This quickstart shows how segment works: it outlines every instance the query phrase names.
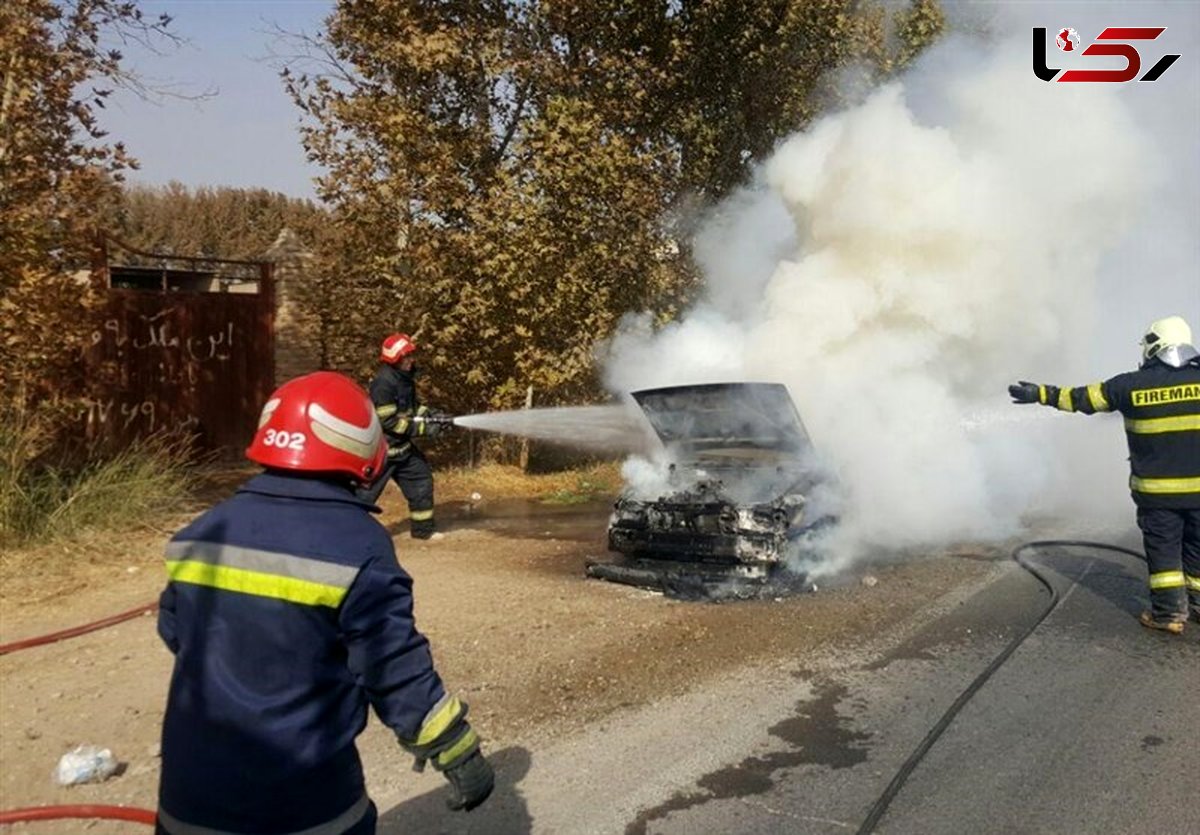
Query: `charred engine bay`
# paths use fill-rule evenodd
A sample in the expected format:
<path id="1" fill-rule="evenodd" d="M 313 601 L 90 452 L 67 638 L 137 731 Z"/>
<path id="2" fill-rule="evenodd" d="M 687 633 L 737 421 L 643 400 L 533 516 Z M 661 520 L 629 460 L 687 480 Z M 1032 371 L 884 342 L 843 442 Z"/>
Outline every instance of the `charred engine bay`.
<path id="1" fill-rule="evenodd" d="M 804 536 L 821 525 L 804 525 L 805 503 L 802 495 L 788 492 L 773 501 L 740 505 L 724 497 L 719 483 L 702 483 L 695 488 L 649 502 L 623 497 L 616 502 L 608 533 L 609 550 L 625 556 L 619 563 L 589 563 L 588 576 L 654 589 L 677 599 L 718 601 L 779 596 L 807 588 L 807 578 L 787 568 L 786 556 L 797 555 L 804 547 Z"/>
<path id="2" fill-rule="evenodd" d="M 632 393 L 664 445 L 669 462 L 665 485 L 650 494 L 631 488 L 616 502 L 608 530 L 608 547 L 623 558 L 613 563 L 590 563 L 587 570 L 591 577 L 650 588 L 676 598 L 713 601 L 777 596 L 806 588 L 806 577 L 788 569 L 789 557 L 800 556 L 814 531 L 834 521 L 829 514 L 812 514 L 807 494 L 823 479 L 801 420 L 784 385 L 759 383 L 725 383 L 650 390 Z"/>

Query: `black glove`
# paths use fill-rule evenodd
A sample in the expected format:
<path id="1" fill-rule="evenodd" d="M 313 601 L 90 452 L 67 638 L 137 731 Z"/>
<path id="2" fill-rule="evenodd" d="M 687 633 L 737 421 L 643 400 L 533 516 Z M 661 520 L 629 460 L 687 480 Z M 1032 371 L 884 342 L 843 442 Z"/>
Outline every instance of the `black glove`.
<path id="1" fill-rule="evenodd" d="M 1040 403 L 1040 385 L 1025 381 L 1020 381 L 1019 383 L 1008 387 L 1008 391 L 1014 403 L 1019 404 Z"/>
<path id="2" fill-rule="evenodd" d="M 471 810 L 485 801 L 494 788 L 494 773 L 480 752 L 480 738 L 467 721 L 468 706 L 456 698 L 445 696 L 425 719 L 415 739 L 406 739 L 398 734 L 398 739 L 402 747 L 415 757 L 414 769 L 421 772 L 428 761 L 438 770 L 443 772 L 454 790 L 454 797 L 446 804 L 453 810 Z"/>
<path id="3" fill-rule="evenodd" d="M 455 796 L 447 801 L 447 806 L 452 810 L 470 811 L 483 803 L 490 795 L 494 788 L 495 779 L 493 770 L 480 751 L 476 750 L 463 760 L 443 771 L 453 790 Z"/>
<path id="4" fill-rule="evenodd" d="M 437 421 L 434 417 L 433 413 L 429 413 L 422 419 L 424 424 L 423 429 L 423 437 L 430 439 L 434 439 L 440 435 L 444 429 L 444 425 Z"/>
<path id="5" fill-rule="evenodd" d="M 448 415 L 444 412 L 422 406 L 414 418 L 414 423 L 416 427 L 416 436 L 431 439 L 438 437 L 444 431 L 452 426 Z"/>

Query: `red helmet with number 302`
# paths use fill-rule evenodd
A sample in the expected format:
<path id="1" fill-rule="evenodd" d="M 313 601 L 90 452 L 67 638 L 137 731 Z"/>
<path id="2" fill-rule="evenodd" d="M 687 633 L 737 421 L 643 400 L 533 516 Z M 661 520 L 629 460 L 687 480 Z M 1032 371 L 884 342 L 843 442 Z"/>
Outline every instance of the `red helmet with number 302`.
<path id="1" fill-rule="evenodd" d="M 269 468 L 319 473 L 342 474 L 364 484 L 379 474 L 386 455 L 386 442 L 371 400 L 364 391 L 349 378 L 335 372 L 321 371 L 302 376 L 286 382 L 273 393 L 262 409 L 256 434 L 246 452 L 247 458 Z"/>
<path id="2" fill-rule="evenodd" d="M 389 364 L 395 364 L 418 349 L 409 335 L 401 333 L 393 333 L 386 337 L 381 344 L 380 361 Z"/>

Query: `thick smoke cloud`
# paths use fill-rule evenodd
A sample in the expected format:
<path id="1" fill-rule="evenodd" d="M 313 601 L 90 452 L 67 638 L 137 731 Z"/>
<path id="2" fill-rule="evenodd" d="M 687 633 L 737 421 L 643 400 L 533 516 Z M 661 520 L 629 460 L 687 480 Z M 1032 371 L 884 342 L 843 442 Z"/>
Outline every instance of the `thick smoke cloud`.
<path id="1" fill-rule="evenodd" d="M 645 320 L 633 316 L 608 348 L 607 382 L 614 391 L 697 382 L 760 380 L 786 382 L 822 455 L 841 479 L 844 524 L 827 548 L 825 570 L 835 570 L 859 555 L 909 547 L 1002 538 L 1019 532 L 1033 510 L 1074 534 L 1113 535 L 1132 525 L 1120 420 L 1111 416 L 1086 418 L 1009 405 L 1004 387 L 1018 378 L 1073 385 L 1094 382 L 1137 365 L 1137 341 L 1147 321 L 1178 312 L 1200 330 L 1199 90 L 1200 27 L 1195 8 L 1139 6 L 1135 14 L 1112 7 L 973 7 L 966 27 L 987 35 L 953 35 L 929 53 L 909 75 L 783 142 L 752 185 L 715 210 L 695 243 L 707 280 L 707 297 L 678 322 L 653 333 Z M 1146 67 L 1165 51 L 1185 56 L 1155 84 L 1062 84 L 1041 82 L 1031 72 L 1031 26 L 1076 27 L 1087 43 L 1107 25 L 1168 25 L 1168 36 L 1143 47 Z M 1073 59 L 1050 45 L 1050 57 L 1064 67 Z"/>

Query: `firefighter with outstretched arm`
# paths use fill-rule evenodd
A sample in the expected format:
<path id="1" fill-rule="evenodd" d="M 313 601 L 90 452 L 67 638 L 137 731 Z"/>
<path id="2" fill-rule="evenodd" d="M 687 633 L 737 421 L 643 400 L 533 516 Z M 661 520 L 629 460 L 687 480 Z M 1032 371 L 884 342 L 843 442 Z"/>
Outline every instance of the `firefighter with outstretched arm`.
<path id="1" fill-rule="evenodd" d="M 1200 623 L 1200 354 L 1193 345 L 1190 327 L 1181 317 L 1173 316 L 1151 323 L 1142 340 L 1142 363 L 1138 369 L 1088 386 L 1065 388 L 1022 381 L 1008 387 L 1015 404 L 1040 403 L 1063 411 L 1087 414 L 1115 411 L 1123 414 L 1131 467 L 1130 487 L 1148 561 L 1150 608 L 1139 616 L 1142 625 L 1180 635 L 1188 618 Z"/>
<path id="2" fill-rule="evenodd" d="M 434 439 L 446 427 L 452 425 L 452 420 L 440 411 L 431 409 L 421 403 L 416 390 L 416 345 L 407 334 L 395 333 L 384 338 L 380 352 L 380 367 L 370 385 L 370 396 L 388 440 L 387 462 L 384 469 L 375 480 L 359 494 L 374 505 L 390 480 L 394 480 L 404 495 L 409 509 L 411 537 L 418 539 L 439 538 L 434 517 L 434 484 L 432 470 L 425 456 L 415 441 L 419 439 Z"/>
<path id="3" fill-rule="evenodd" d="M 376 830 L 376 808 L 367 794 L 355 740 L 367 723 L 368 704 L 420 766 L 428 761 L 444 774 L 452 786 L 451 808 L 471 810 L 490 795 L 495 779 L 467 717 L 467 706 L 448 693 L 433 665 L 429 644 L 414 623 L 411 577 L 398 565 L 390 535 L 371 515 L 376 509 L 354 493 L 383 466 L 387 447 L 370 399 L 354 382 L 338 373 L 318 372 L 286 382 L 266 402 L 246 456 L 266 469 L 172 537 L 167 547 L 168 584 L 161 596 L 157 631 L 175 658 L 164 719 L 157 833 L 180 835 L 239 833 L 326 833 L 330 835 L 369 835 Z"/>

